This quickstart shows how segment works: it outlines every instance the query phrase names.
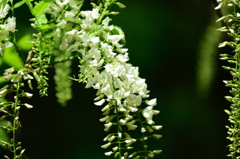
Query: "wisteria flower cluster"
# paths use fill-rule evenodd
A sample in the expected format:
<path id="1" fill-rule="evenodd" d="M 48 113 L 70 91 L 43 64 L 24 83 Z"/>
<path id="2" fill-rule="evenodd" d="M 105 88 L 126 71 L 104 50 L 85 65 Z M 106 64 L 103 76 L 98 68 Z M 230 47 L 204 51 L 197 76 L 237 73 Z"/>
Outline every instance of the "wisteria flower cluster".
<path id="1" fill-rule="evenodd" d="M 131 158 L 137 159 L 142 158 L 154 158 L 154 155 L 161 153 L 161 150 L 150 150 L 147 144 L 147 140 L 151 138 L 159 139 L 163 136 L 154 132 L 161 129 L 162 125 L 155 125 L 153 116 L 159 114 L 160 111 L 154 109 L 157 103 L 157 98 L 149 99 L 149 93 L 145 79 L 139 77 L 139 69 L 128 62 L 128 49 L 124 47 L 125 41 L 125 36 L 121 28 L 110 24 L 111 19 L 108 15 L 115 15 L 119 13 L 109 11 L 109 6 L 116 4 L 121 8 L 126 7 L 116 0 L 105 0 L 98 5 L 92 3 L 93 9 L 85 11 L 80 11 L 84 1 L 66 0 L 57 0 L 55 1 L 41 1 L 34 6 L 30 1 L 24 1 L 17 5 L 19 8 L 22 4 L 26 3 L 34 17 L 32 25 L 39 33 L 34 34 L 33 46 L 29 53 L 24 65 L 20 70 L 13 68 L 7 69 L 4 74 L 5 79 L 13 83 L 4 87 L 0 91 L 1 98 L 3 98 L 8 94 L 13 94 L 15 99 L 7 99 L 8 102 L 0 104 L 2 106 L 0 110 L 3 112 L 8 108 L 7 114 L 15 117 L 12 122 L 13 128 L 10 123 L 9 129 L 15 132 L 16 126 L 19 120 L 17 115 L 20 110 L 20 105 L 19 97 L 32 97 L 31 93 L 24 92 L 24 84 L 22 81 L 27 80 L 29 88 L 32 89 L 31 80 L 36 79 L 40 91 L 40 95 L 47 95 L 47 76 L 48 70 L 53 64 L 56 71 L 54 78 L 57 84 L 56 88 L 58 100 L 62 105 L 66 105 L 67 100 L 71 99 L 71 79 L 80 82 L 85 83 L 86 88 L 92 88 L 97 90 L 96 96 L 94 104 L 97 106 L 102 106 L 103 117 L 99 120 L 104 123 L 104 131 L 109 133 L 104 139 L 105 144 L 101 146 L 104 149 L 112 148 L 105 153 L 106 156 L 113 156 L 120 159 Z M 15 32 L 15 18 L 13 17 L 5 21 L 1 27 L 4 31 L 0 33 L 1 45 L 1 50 L 10 47 L 14 44 L 17 49 L 14 39 L 9 32 Z M 24 149 L 16 147 L 19 143 L 15 143 L 15 134 L 11 143 L 3 142 L 13 148 L 14 158 L 20 158 L 24 153 Z M 79 73 L 78 77 L 71 77 L 71 60 L 78 58 L 79 62 Z M 1 5 L 1 18 L 5 18 L 9 9 L 9 5 Z M 142 143 L 142 150 L 134 149 L 134 143 Z M 29 104 L 22 104 L 29 108 L 34 107 Z M 8 113 L 13 109 L 15 114 Z M 47 18 L 46 14 L 50 15 L 51 19 Z M 18 155 L 19 149 L 23 150 Z M 62 81 L 67 84 L 62 85 Z M 17 72 L 17 74 L 12 73 Z"/>
<path id="2" fill-rule="evenodd" d="M 2 4 L 0 10 L 0 18 L 1 22 L 0 27 L 1 30 L 0 35 L 0 54 L 2 55 L 3 50 L 12 46 L 12 40 L 9 35 L 10 33 L 14 33 L 16 30 L 16 18 L 13 16 L 6 19 L 6 17 L 8 13 L 10 8 L 8 4 Z"/>
<path id="3" fill-rule="evenodd" d="M 228 146 L 230 153 L 228 156 L 234 159 L 236 159 L 240 158 L 240 134 L 239 136 L 240 128 L 239 118 L 240 114 L 240 101 L 239 103 L 240 82 L 239 84 L 240 78 L 239 74 L 240 68 L 239 53 L 240 47 L 239 42 L 240 36 L 239 27 L 240 13 L 238 12 L 240 4 L 240 0 L 217 0 L 218 4 L 215 9 L 217 10 L 221 10 L 221 8 L 228 7 L 228 9 L 234 11 L 228 15 L 224 15 L 217 20 L 217 22 L 222 22 L 223 26 L 222 27 L 218 29 L 218 31 L 227 33 L 229 37 L 230 41 L 226 41 L 219 44 L 219 48 L 226 47 L 224 46 L 229 46 L 231 47 L 233 51 L 231 53 L 227 54 L 221 54 L 221 60 L 227 60 L 227 62 L 232 66 L 223 66 L 223 68 L 229 71 L 233 77 L 233 79 L 231 80 L 226 80 L 222 81 L 226 84 L 226 87 L 230 87 L 231 88 L 230 92 L 233 96 L 225 96 L 226 99 L 231 103 L 230 110 L 225 110 L 225 111 L 229 116 L 229 122 L 232 124 L 229 126 L 225 126 L 228 130 L 228 135 L 227 139 L 229 139 L 231 143 Z"/>

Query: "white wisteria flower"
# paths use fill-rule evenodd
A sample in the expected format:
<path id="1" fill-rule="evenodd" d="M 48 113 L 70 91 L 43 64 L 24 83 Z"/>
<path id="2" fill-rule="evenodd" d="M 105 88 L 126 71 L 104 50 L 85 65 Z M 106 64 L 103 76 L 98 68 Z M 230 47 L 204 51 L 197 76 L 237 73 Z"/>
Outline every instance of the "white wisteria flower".
<path id="1" fill-rule="evenodd" d="M 10 8 L 8 4 L 7 3 L 4 7 L 3 3 L 0 8 L 0 19 L 1 19 L 5 18 L 8 13 L 8 12 Z"/>
<path id="2" fill-rule="evenodd" d="M 14 32 L 16 31 L 15 27 L 16 29 L 16 18 L 14 17 L 12 17 L 7 20 L 7 24 L 3 25 L 1 25 L 1 28 L 5 29 L 5 31 L 9 31 Z"/>
<path id="3" fill-rule="evenodd" d="M 146 119 L 148 124 L 150 125 L 154 124 L 154 121 L 152 120 L 153 114 L 154 114 L 152 108 L 154 107 L 151 106 L 149 106 L 145 108 L 142 113 L 143 115 Z"/>

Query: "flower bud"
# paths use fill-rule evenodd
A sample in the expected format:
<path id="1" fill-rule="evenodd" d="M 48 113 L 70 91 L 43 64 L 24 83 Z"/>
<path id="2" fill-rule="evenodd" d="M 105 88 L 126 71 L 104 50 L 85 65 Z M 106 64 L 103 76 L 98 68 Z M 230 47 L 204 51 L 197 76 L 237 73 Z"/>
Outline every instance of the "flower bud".
<path id="1" fill-rule="evenodd" d="M 122 135 L 119 131 L 118 136 L 121 140 L 122 136 Z"/>
<path id="2" fill-rule="evenodd" d="M 25 104 L 26 108 L 30 109 L 34 107 L 33 106 L 29 104 L 25 103 L 24 106 Z"/>
<path id="3" fill-rule="evenodd" d="M 152 129 L 158 130 L 162 129 L 162 125 L 156 125 L 151 127 L 154 128 Z"/>
<path id="4" fill-rule="evenodd" d="M 221 66 L 226 70 L 232 70 L 232 68 L 227 66 Z"/>
<path id="5" fill-rule="evenodd" d="M 109 156 L 114 152 L 110 151 L 105 153 L 106 156 Z"/>
<path id="6" fill-rule="evenodd" d="M 7 159 L 11 159 L 6 155 L 3 156 Z"/>
<path id="7" fill-rule="evenodd" d="M 153 134 L 153 137 L 156 139 L 158 139 L 162 138 L 162 135 L 157 134 Z"/>
<path id="8" fill-rule="evenodd" d="M 25 97 L 30 98 L 34 95 L 33 94 L 26 92 L 24 94 Z"/>
<path id="9" fill-rule="evenodd" d="M 223 20 L 227 17 L 225 16 L 222 17 L 216 20 L 216 22 L 218 22 Z"/>
<path id="10" fill-rule="evenodd" d="M 106 116 L 105 117 L 100 119 L 101 122 L 103 122 L 107 120 L 108 118 L 109 120 L 109 116 L 108 115 Z"/>
<path id="11" fill-rule="evenodd" d="M 29 18 L 29 21 L 34 22 L 35 20 L 35 18 L 31 18 L 30 20 Z"/>
<path id="12" fill-rule="evenodd" d="M 128 154 L 128 152 L 125 152 L 124 155 L 123 159 L 127 158 Z"/>
<path id="13" fill-rule="evenodd" d="M 104 94 L 101 94 L 101 95 L 95 98 L 94 101 L 97 101 L 103 98 L 104 96 Z"/>
<path id="14" fill-rule="evenodd" d="M 97 6 L 95 3 L 91 2 L 91 4 L 93 7 L 94 8 L 98 7 Z"/>
<path id="15" fill-rule="evenodd" d="M 94 103 L 95 105 L 100 106 L 105 102 L 105 99 L 103 99 L 99 101 Z"/>
<path id="16" fill-rule="evenodd" d="M 7 89 L 4 89 L 0 91 L 0 98 L 4 98 L 5 97 L 7 93 Z"/>
<path id="17" fill-rule="evenodd" d="M 121 8 L 126 8 L 126 6 L 119 2 L 115 3 Z"/>
<path id="18" fill-rule="evenodd" d="M 118 12 L 110 12 L 110 14 L 114 15 L 118 15 L 120 13 Z"/>
<path id="19" fill-rule="evenodd" d="M 114 152 L 118 150 L 118 146 L 116 146 L 113 148 L 112 149 Z"/>
<path id="20" fill-rule="evenodd" d="M 30 79 L 29 81 L 28 79 L 28 85 L 31 90 L 33 90 L 32 84 Z"/>
<path id="21" fill-rule="evenodd" d="M 107 104 L 101 111 L 103 112 L 110 108 L 109 104 L 108 106 Z"/>
<path id="22" fill-rule="evenodd" d="M 33 74 L 37 82 L 40 82 L 40 79 L 37 73 L 35 72 L 33 72 Z"/>
<path id="23" fill-rule="evenodd" d="M 229 102 L 233 102 L 233 98 L 230 96 L 225 96 L 225 99 Z"/>
<path id="24" fill-rule="evenodd" d="M 159 154 L 163 151 L 161 150 L 154 150 L 153 153 L 155 154 Z"/>
<path id="25" fill-rule="evenodd" d="M 154 153 L 151 152 L 147 155 L 151 158 L 154 158 Z"/>
<path id="26" fill-rule="evenodd" d="M 109 147 L 111 144 L 110 142 L 106 144 L 101 146 L 101 148 L 105 149 Z"/>
<path id="27" fill-rule="evenodd" d="M 115 138 L 114 134 L 113 136 L 112 136 L 107 140 L 110 142 L 112 142 Z"/>
<path id="28" fill-rule="evenodd" d="M 236 64 L 238 62 L 233 60 L 229 60 L 227 61 L 231 64 Z"/>
<path id="29" fill-rule="evenodd" d="M 115 153 L 114 159 L 115 158 L 117 158 L 119 154 L 119 152 Z"/>
<path id="30" fill-rule="evenodd" d="M 215 10 L 217 10 L 221 8 L 223 4 L 224 3 L 220 3 L 219 5 L 215 7 Z"/>
<path id="31" fill-rule="evenodd" d="M 137 152 L 132 153 L 130 156 L 129 154 L 129 158 L 132 158 L 137 155 Z"/>

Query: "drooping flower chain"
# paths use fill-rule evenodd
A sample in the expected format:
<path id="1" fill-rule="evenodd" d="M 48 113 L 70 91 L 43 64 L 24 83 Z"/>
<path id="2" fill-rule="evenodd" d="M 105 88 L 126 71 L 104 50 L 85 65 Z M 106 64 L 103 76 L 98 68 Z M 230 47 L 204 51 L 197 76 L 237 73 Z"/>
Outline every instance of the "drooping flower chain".
<path id="1" fill-rule="evenodd" d="M 115 153 L 115 157 L 120 156 L 126 158 L 127 156 L 137 158 L 144 157 L 152 157 L 156 154 L 161 152 L 160 150 L 152 151 L 147 150 L 146 140 L 149 139 L 145 136 L 146 128 L 149 132 L 153 132 L 153 129 L 157 130 L 161 129 L 161 126 L 154 126 L 153 116 L 160 112 L 152 109 L 156 104 L 156 99 L 145 102 L 149 105 L 144 109 L 140 107 L 143 98 L 147 98 L 149 96 L 145 79 L 138 78 L 138 67 L 133 67 L 127 63 L 128 59 L 127 49 L 121 47 L 124 46 L 118 42 L 124 38 L 124 35 L 118 35 L 120 32 L 118 27 L 109 26 L 110 17 L 106 17 L 103 21 L 101 21 L 104 16 L 108 14 L 105 12 L 108 5 L 105 5 L 103 9 L 101 6 L 92 5 L 96 7 L 91 11 L 81 11 L 80 13 L 83 19 L 71 17 L 76 17 L 76 12 L 65 12 L 65 19 L 59 22 L 59 25 L 63 24 L 67 27 L 70 22 L 79 23 L 81 27 L 77 26 L 66 33 L 60 46 L 60 50 L 66 49 L 70 52 L 77 52 L 80 60 L 80 79 L 74 79 L 86 83 L 86 88 L 92 87 L 98 90 L 95 104 L 99 106 L 103 105 L 105 102 L 109 102 L 102 110 L 106 116 L 99 121 L 106 122 L 104 131 L 108 131 L 112 126 L 116 126 L 118 132 L 107 136 L 104 140 L 109 142 L 101 147 L 106 148 L 111 145 L 114 146 L 112 151 L 104 153 L 108 156 Z M 143 154 L 140 152 L 134 152 L 132 155 L 128 156 L 127 152 L 123 155 L 122 149 L 131 149 L 130 145 L 137 141 L 125 132 L 122 132 L 122 127 L 123 125 L 127 126 L 128 130 L 135 130 L 137 126 L 133 124 L 137 121 L 142 125 L 141 130 L 144 137 L 140 139 L 143 143 L 144 149 Z M 58 15 L 59 9 L 55 9 L 53 6 L 57 5 L 59 7 L 68 4 L 68 1 L 64 1 L 60 3 L 56 1 L 56 3 L 51 3 L 48 12 L 54 16 Z M 161 135 L 155 134 L 148 136 L 150 137 L 161 138 Z M 142 123 L 140 119 L 143 114 L 147 121 Z M 118 34 L 112 36 L 113 30 L 118 33 Z M 123 147 L 123 143 L 125 143 L 125 147 Z M 135 115 L 138 118 L 134 119 Z M 100 9 L 101 14 L 98 13 Z M 142 115 L 136 115 L 140 113 Z"/>
<path id="2" fill-rule="evenodd" d="M 7 146 L 9 150 L 13 153 L 14 159 L 18 159 L 21 158 L 25 150 L 26 149 L 22 149 L 21 144 L 17 139 L 16 131 L 21 125 L 19 117 L 21 107 L 24 106 L 29 109 L 33 107 L 33 106 L 27 103 L 21 103 L 20 99 L 24 97 L 31 98 L 33 94 L 24 91 L 24 81 L 26 80 L 30 89 L 32 89 L 31 80 L 34 78 L 29 74 L 32 74 L 32 69 L 29 68 L 27 64 L 20 70 L 19 69 L 11 68 L 5 70 L 3 78 L 7 81 L 12 82 L 6 85 L 0 89 L 0 98 L 5 98 L 4 102 L 0 102 L 0 112 L 4 114 L 0 118 L 0 120 L 6 119 L 10 119 L 7 126 L 1 126 L 1 128 L 6 129 L 7 132 L 12 134 L 12 138 L 11 138 L 10 142 L 4 141 L 0 141 Z M 16 46 L 14 33 L 16 30 L 16 18 L 12 16 L 7 18 L 8 10 L 13 7 L 12 0 L 11 3 L 11 8 L 6 0 L 6 5 L 2 0 L 0 8 L 0 17 L 1 21 L 0 30 L 0 54 L 2 54 L 4 49 L 10 47 L 15 46 L 16 50 L 18 50 L 17 46 Z M 9 159 L 10 157 L 4 155 L 5 158 Z M 13 11 L 12 14 L 13 16 Z"/>
<path id="3" fill-rule="evenodd" d="M 240 158 L 240 124 L 239 120 L 240 112 L 240 100 L 239 96 L 240 92 L 240 67 L 239 52 L 240 48 L 239 41 L 240 37 L 239 28 L 240 13 L 236 11 L 239 10 L 240 2 L 240 1 L 236 0 L 217 0 L 219 4 L 215 9 L 217 10 L 222 8 L 226 6 L 231 7 L 232 13 L 219 18 L 216 22 L 223 21 L 224 21 L 227 26 L 224 26 L 218 29 L 218 31 L 225 32 L 227 33 L 231 40 L 232 41 L 226 41 L 220 44 L 219 43 L 219 48 L 222 47 L 229 46 L 233 48 L 233 52 L 230 54 L 221 54 L 221 60 L 227 60 L 228 62 L 231 66 L 223 66 L 224 69 L 229 70 L 232 76 L 233 76 L 233 80 L 228 80 L 230 81 L 225 80 L 223 81 L 226 85 L 226 87 L 231 87 L 230 94 L 231 92 L 232 96 L 225 96 L 226 99 L 231 103 L 230 110 L 225 110 L 225 112 L 229 115 L 229 119 L 228 119 L 231 124 L 230 126 L 225 126 L 228 130 L 228 135 L 230 135 L 226 138 L 228 139 L 232 142 L 228 146 L 230 153 L 228 156 L 234 159 L 239 158 Z"/>

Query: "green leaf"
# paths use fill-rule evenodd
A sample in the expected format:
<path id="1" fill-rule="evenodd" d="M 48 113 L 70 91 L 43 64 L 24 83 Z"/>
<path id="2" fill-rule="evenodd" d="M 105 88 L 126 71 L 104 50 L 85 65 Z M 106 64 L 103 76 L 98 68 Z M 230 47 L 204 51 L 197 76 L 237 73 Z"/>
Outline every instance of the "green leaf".
<path id="1" fill-rule="evenodd" d="M 7 3 L 7 0 L 3 0 L 0 2 L 0 6 L 3 5 L 3 9 Z"/>
<path id="2" fill-rule="evenodd" d="M 51 1 L 47 0 L 43 1 L 42 1 L 37 4 L 33 9 L 33 14 L 35 15 L 43 13 L 47 8 Z"/>
<path id="3" fill-rule="evenodd" d="M 51 28 L 55 26 L 54 24 L 42 24 L 44 25 L 40 25 L 40 29 L 44 30 L 45 29 Z"/>
<path id="4" fill-rule="evenodd" d="M 17 68 L 22 68 L 23 64 L 24 64 L 22 60 L 17 53 L 15 53 L 12 47 L 10 48 L 6 48 L 3 53 L 3 61 L 10 66 Z"/>
<path id="5" fill-rule="evenodd" d="M 124 35 L 124 36 L 121 40 L 125 46 L 126 42 L 125 37 L 125 35 L 121 28 L 117 26 L 114 26 L 113 30 L 112 31 L 113 34 L 116 35 Z"/>
<path id="6" fill-rule="evenodd" d="M 36 15 L 35 16 L 37 20 L 35 21 L 35 25 L 36 25 L 39 26 L 37 25 L 47 24 L 48 21 L 46 17 L 45 13 L 41 13 Z"/>
<path id="7" fill-rule="evenodd" d="M 25 2 L 26 1 L 21 1 L 17 3 L 14 5 L 14 8 L 18 8 L 24 4 Z"/>
<path id="8" fill-rule="evenodd" d="M 53 0 L 42 0 L 46 3 L 49 3 Z"/>
<path id="9" fill-rule="evenodd" d="M 30 50 L 32 48 L 33 44 L 32 45 L 33 36 L 32 38 L 31 34 L 27 34 L 25 35 L 18 40 L 17 43 L 17 44 L 21 49 L 26 50 Z"/>

